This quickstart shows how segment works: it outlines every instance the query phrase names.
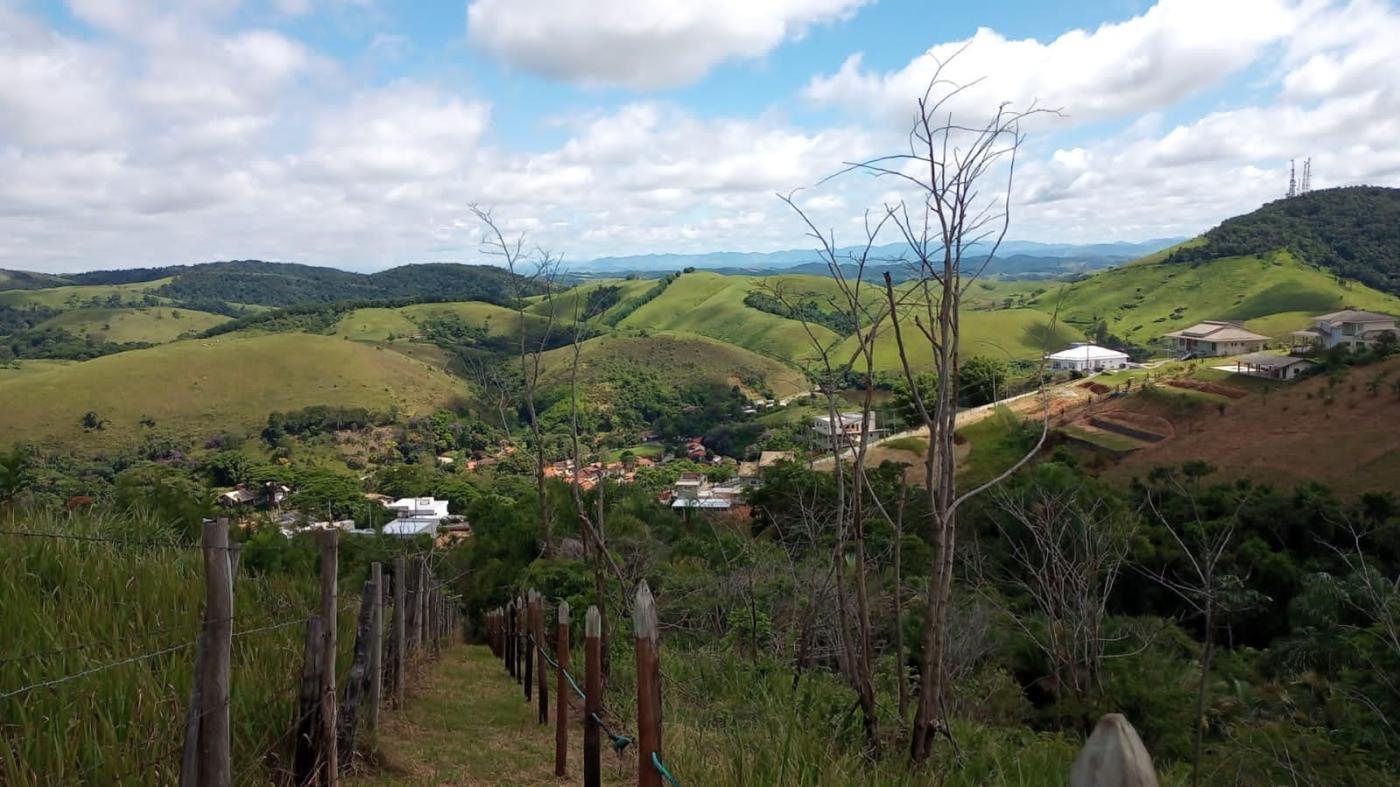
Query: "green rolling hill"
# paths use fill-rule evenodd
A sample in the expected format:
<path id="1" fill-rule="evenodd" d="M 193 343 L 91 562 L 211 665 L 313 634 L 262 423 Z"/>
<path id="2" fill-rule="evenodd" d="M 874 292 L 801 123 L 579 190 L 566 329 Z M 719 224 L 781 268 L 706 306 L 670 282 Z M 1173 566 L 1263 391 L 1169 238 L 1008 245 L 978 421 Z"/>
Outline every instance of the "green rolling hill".
<path id="1" fill-rule="evenodd" d="M 96 333 L 112 343 L 143 342 L 157 344 L 170 342 L 187 333 L 198 333 L 228 321 L 228 317 L 201 311 L 166 307 L 132 307 L 114 308 L 87 308 L 64 312 L 38 324 L 38 328 L 60 328 L 83 338 Z"/>
<path id="2" fill-rule="evenodd" d="M 1225 258 L 1198 262 L 1157 262 L 1149 260 L 1098 273 L 1065 288 L 1061 297 L 1057 288 L 1040 296 L 1033 305 L 1044 311 L 1051 310 L 1059 296 L 1061 321 L 1082 332 L 1091 329 L 1098 320 L 1107 321 L 1110 333 L 1135 343 L 1144 343 L 1204 319 L 1243 320 L 1251 329 L 1280 339 L 1290 331 L 1307 326 L 1310 315 L 1350 307 L 1400 314 L 1400 299 L 1357 282 L 1340 279 L 1327 270 L 1302 263 L 1289 251 L 1276 251 L 1268 254 Z"/>
<path id="3" fill-rule="evenodd" d="M 148 349 L 129 351 L 78 363 L 62 364 L 0 377 L 0 445 L 29 441 L 94 450 L 113 450 L 139 443 L 149 431 L 195 441 L 225 431 L 235 432 L 258 429 L 272 410 L 291 410 L 317 404 L 385 409 L 394 406 L 407 413 L 431 411 L 466 393 L 465 383 L 437 367 L 398 353 L 335 337 L 300 333 L 253 336 L 231 335 L 208 340 L 186 340 Z M 91 409 L 110 422 L 107 428 L 85 432 L 79 421 Z M 141 427 L 138 421 L 148 416 L 157 422 L 153 430 Z"/>

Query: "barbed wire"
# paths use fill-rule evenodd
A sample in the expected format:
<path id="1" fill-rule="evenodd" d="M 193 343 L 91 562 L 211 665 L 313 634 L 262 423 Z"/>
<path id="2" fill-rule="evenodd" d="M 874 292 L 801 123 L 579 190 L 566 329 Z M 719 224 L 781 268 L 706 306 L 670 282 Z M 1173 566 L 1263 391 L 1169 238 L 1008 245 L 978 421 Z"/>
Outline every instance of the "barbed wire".
<path id="1" fill-rule="evenodd" d="M 103 645 L 108 645 L 135 640 L 140 641 L 151 639 L 157 636 L 188 628 L 188 623 L 180 624 L 136 634 L 131 634 L 104 640 L 96 640 L 78 644 L 50 649 L 0 657 L 0 665 L 57 655 L 69 652 L 89 649 Z"/>
<path id="2" fill-rule="evenodd" d="M 138 655 L 112 662 L 57 678 L 28 685 L 0 694 L 0 700 L 7 699 L 34 690 L 51 687 L 120 666 L 137 662 L 175 652 L 195 645 L 195 640 L 190 641 L 148 653 Z"/>
<path id="3" fill-rule="evenodd" d="M 195 550 L 212 549 L 230 550 L 241 548 L 241 544 L 224 547 L 215 547 L 169 540 L 135 539 L 81 534 L 35 531 L 0 529 L 0 535 L 10 536 L 107 543 L 129 546 L 153 546 L 162 548 Z"/>

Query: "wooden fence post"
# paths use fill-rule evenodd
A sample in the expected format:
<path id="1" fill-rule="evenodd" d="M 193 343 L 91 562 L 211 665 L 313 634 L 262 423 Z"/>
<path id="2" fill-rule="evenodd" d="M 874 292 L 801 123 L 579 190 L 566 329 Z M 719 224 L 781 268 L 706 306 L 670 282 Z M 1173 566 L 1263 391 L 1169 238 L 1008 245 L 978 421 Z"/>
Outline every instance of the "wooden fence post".
<path id="1" fill-rule="evenodd" d="M 308 621 L 304 651 L 293 763 L 294 783 L 300 787 L 314 783 L 316 774 L 317 756 L 317 742 L 319 738 L 320 669 L 322 664 L 321 649 L 324 645 L 322 620 L 318 615 Z"/>
<path id="2" fill-rule="evenodd" d="M 653 755 L 660 758 L 662 750 L 661 680 L 658 647 L 657 618 L 654 599 L 647 583 L 644 579 L 639 585 L 634 604 L 634 627 L 637 682 L 638 768 L 638 787 L 662 787 L 661 774 L 652 761 Z"/>
<path id="3" fill-rule="evenodd" d="M 524 633 L 525 653 L 523 690 L 524 698 L 527 703 L 531 701 L 534 684 L 534 670 L 536 658 L 536 649 L 534 639 L 534 625 L 538 610 L 537 593 L 532 589 L 527 592 L 527 598 L 524 622 Z"/>
<path id="4" fill-rule="evenodd" d="M 204 711 L 202 688 L 203 666 L 205 662 L 207 614 L 196 639 L 196 645 L 191 695 L 186 717 L 185 735 L 179 782 L 179 787 L 194 787 L 198 784 L 199 770 L 200 729 Z M 235 585 L 240 561 L 242 543 L 229 544 L 227 555 L 229 565 L 230 587 Z"/>
<path id="5" fill-rule="evenodd" d="M 523 633 L 524 629 L 525 607 L 525 601 L 523 597 L 517 595 L 514 625 L 515 629 L 515 650 L 516 668 L 514 674 L 518 682 L 523 681 L 524 675 L 524 659 L 527 648 Z"/>
<path id="6" fill-rule="evenodd" d="M 601 710 L 602 683 L 601 666 L 601 639 L 602 627 L 601 616 L 596 606 L 589 606 L 585 618 L 585 675 L 584 766 L 584 787 L 601 787 L 599 742 L 600 732 L 596 716 Z"/>
<path id="7" fill-rule="evenodd" d="M 200 699 L 198 784 L 213 787 L 227 787 L 231 782 L 229 704 L 231 668 L 233 592 L 229 558 L 228 519 L 220 518 L 203 524 L 203 551 L 206 592 L 203 663 L 199 671 Z"/>
<path id="8" fill-rule="evenodd" d="M 392 651 L 394 655 L 394 706 L 398 708 L 403 706 L 406 677 L 406 635 L 407 629 L 405 615 L 407 608 L 407 589 L 406 582 L 407 572 L 406 559 L 402 554 L 394 558 L 393 588 L 394 606 L 394 613 L 392 637 Z"/>
<path id="9" fill-rule="evenodd" d="M 383 579 L 382 564 L 374 561 L 371 565 L 371 582 L 373 586 L 371 601 L 372 609 L 370 643 L 369 689 L 367 723 L 370 730 L 374 731 L 378 730 L 380 706 L 382 699 L 383 675 Z"/>
<path id="10" fill-rule="evenodd" d="M 535 633 L 536 645 L 536 669 L 537 685 L 536 690 L 538 701 L 538 722 L 542 725 L 548 724 L 549 718 L 549 697 L 547 667 L 546 657 L 548 648 L 544 620 L 546 613 L 543 595 L 536 593 Z"/>
<path id="11" fill-rule="evenodd" d="M 569 666 L 570 610 L 568 602 L 561 600 L 557 609 L 556 638 L 555 648 L 557 661 L 559 665 L 556 677 L 556 690 L 555 775 L 561 777 L 566 776 L 568 740 L 568 690 L 566 672 Z"/>
<path id="12" fill-rule="evenodd" d="M 430 588 L 430 580 L 426 557 L 420 555 L 415 561 L 416 565 L 417 587 L 414 644 L 420 658 L 424 649 L 425 639 L 428 631 L 426 617 L 428 608 L 427 599 Z"/>
<path id="13" fill-rule="evenodd" d="M 338 724 L 338 742 L 341 770 L 347 770 L 352 758 L 361 701 L 368 691 L 369 679 L 370 648 L 373 622 L 374 581 L 366 580 L 363 587 L 351 668 L 345 683 L 343 704 L 340 709 Z"/>
<path id="14" fill-rule="evenodd" d="M 329 529 L 323 532 L 322 541 L 321 588 L 321 613 L 324 629 L 323 635 L 321 705 L 323 785 L 334 787 L 338 782 L 338 770 L 336 674 L 338 607 L 338 529 Z"/>
<path id="15" fill-rule="evenodd" d="M 515 624 L 517 619 L 516 612 L 517 608 L 514 599 L 508 599 L 506 606 L 505 619 L 507 673 L 513 678 L 517 671 L 515 654 L 517 649 Z"/>

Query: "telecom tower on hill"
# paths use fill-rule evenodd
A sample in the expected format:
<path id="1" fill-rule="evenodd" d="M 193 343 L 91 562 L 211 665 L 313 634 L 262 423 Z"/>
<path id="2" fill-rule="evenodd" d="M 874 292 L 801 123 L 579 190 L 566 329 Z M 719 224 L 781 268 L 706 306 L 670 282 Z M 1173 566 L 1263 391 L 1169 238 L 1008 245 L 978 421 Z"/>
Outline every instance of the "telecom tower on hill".
<path id="1" fill-rule="evenodd" d="M 1304 162 L 1301 181 L 1297 177 L 1295 160 L 1290 159 L 1290 175 L 1288 189 L 1286 197 L 1291 198 L 1310 192 L 1311 188 L 1311 158 L 1307 157 Z"/>

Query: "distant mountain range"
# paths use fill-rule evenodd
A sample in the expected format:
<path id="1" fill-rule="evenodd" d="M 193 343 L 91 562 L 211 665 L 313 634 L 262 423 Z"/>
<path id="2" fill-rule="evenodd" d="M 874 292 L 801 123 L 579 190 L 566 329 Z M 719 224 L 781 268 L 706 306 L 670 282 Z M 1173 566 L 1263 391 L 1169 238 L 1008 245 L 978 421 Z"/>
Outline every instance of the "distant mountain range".
<path id="1" fill-rule="evenodd" d="M 570 265 L 570 273 L 616 275 L 628 273 L 649 274 L 693 268 L 733 274 L 749 274 L 773 272 L 826 273 L 826 267 L 815 251 L 807 249 L 769 252 L 715 252 L 691 254 L 651 254 L 599 258 Z M 988 272 L 995 275 L 1018 276 L 1043 276 L 1094 270 L 1121 264 L 1182 242 L 1185 238 L 1164 238 L 1138 242 L 1117 242 L 1086 244 L 1043 243 L 1032 241 L 1007 241 L 1002 244 Z M 897 270 L 902 267 L 898 261 L 908 256 L 907 248 L 901 243 L 874 247 L 871 254 L 877 269 Z M 857 246 L 838 250 L 843 257 L 861 251 Z M 973 260 L 985 259 L 985 255 L 974 255 Z"/>

